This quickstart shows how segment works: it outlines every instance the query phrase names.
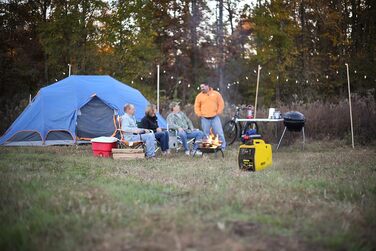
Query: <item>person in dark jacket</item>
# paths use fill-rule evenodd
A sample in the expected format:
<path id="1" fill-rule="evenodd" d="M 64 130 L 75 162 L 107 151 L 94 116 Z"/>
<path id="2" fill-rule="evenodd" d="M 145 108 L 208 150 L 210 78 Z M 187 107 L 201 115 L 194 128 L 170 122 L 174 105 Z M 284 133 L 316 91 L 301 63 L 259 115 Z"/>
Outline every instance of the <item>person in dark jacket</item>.
<path id="1" fill-rule="evenodd" d="M 148 105 L 145 111 L 145 116 L 142 118 L 141 123 L 141 128 L 143 128 L 151 130 L 154 132 L 155 137 L 159 142 L 161 147 L 162 153 L 163 155 L 168 154 L 170 153 L 169 146 L 169 134 L 167 130 L 163 130 L 159 127 L 156 114 L 156 109 L 154 105 Z"/>

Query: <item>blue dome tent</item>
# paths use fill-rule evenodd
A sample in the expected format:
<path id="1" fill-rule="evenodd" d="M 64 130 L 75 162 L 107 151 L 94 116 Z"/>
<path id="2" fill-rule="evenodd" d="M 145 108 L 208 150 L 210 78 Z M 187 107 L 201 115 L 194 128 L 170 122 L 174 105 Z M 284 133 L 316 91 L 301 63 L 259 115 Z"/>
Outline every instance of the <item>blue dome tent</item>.
<path id="1" fill-rule="evenodd" d="M 74 144 L 80 141 L 100 136 L 112 136 L 116 130 L 116 124 L 115 116 L 124 114 L 123 108 L 126 103 L 135 104 L 136 112 L 135 116 L 138 121 L 144 116 L 144 110 L 149 103 L 143 95 L 137 90 L 109 76 L 93 76 L 73 75 L 41 89 L 33 100 L 0 139 L 0 145 L 12 146 L 43 145 L 59 145 Z M 166 122 L 164 118 L 158 114 L 158 122 L 161 127 L 166 127 Z"/>

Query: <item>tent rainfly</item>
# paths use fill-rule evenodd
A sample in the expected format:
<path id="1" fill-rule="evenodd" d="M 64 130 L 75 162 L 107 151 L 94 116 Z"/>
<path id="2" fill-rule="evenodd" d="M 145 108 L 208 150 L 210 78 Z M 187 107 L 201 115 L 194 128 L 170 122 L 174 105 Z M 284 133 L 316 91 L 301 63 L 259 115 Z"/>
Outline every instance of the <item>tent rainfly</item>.
<path id="1" fill-rule="evenodd" d="M 117 126 L 115 116 L 124 114 L 123 108 L 126 103 L 135 104 L 136 112 L 135 116 L 138 121 L 144 116 L 144 110 L 149 103 L 143 95 L 137 90 L 109 76 L 73 75 L 41 89 L 31 102 L 0 139 L 0 145 L 11 146 L 28 146 L 61 145 L 74 144 L 82 140 L 86 140 L 100 136 L 111 136 L 116 132 Z M 166 128 L 166 122 L 160 114 L 157 114 L 159 125 Z"/>

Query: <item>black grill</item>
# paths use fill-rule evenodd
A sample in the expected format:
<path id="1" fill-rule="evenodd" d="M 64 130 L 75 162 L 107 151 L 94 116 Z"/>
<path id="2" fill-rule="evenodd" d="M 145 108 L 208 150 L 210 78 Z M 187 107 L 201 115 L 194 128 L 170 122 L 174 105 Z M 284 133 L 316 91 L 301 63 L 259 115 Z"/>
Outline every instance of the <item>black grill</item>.
<path id="1" fill-rule="evenodd" d="M 299 112 L 295 111 L 290 111 L 292 112 L 288 112 L 283 115 L 284 120 L 284 124 L 287 129 L 287 130 L 292 131 L 297 131 L 297 132 L 301 131 L 304 126 L 305 122 L 305 118 L 303 114 Z"/>

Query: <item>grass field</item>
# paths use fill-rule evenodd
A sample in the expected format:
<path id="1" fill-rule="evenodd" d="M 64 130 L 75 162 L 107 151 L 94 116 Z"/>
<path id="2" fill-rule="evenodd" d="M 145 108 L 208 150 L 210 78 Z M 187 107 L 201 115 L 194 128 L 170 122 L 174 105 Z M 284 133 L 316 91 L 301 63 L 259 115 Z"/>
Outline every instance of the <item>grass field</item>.
<path id="1" fill-rule="evenodd" d="M 252 173 L 239 171 L 237 167 L 235 146 L 228 150 L 224 160 L 213 156 L 193 159 L 179 154 L 155 160 L 118 161 L 92 157 L 89 147 L 0 148 L 0 250 L 376 250 L 376 147 L 352 149 L 339 142 L 319 143 L 309 143 L 304 151 L 292 146 L 283 148 L 273 155 L 274 166 L 261 172 Z"/>

